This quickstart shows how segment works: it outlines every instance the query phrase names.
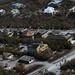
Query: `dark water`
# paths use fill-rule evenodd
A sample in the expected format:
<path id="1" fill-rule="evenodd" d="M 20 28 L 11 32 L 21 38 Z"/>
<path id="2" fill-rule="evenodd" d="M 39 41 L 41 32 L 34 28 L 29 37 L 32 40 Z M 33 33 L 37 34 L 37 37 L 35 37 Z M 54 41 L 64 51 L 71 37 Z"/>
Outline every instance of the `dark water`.
<path id="1" fill-rule="evenodd" d="M 0 2 L 3 2 L 5 0 L 0 0 Z"/>
<path id="2" fill-rule="evenodd" d="M 0 4 L 2 2 L 8 1 L 6 0 L 0 0 Z"/>

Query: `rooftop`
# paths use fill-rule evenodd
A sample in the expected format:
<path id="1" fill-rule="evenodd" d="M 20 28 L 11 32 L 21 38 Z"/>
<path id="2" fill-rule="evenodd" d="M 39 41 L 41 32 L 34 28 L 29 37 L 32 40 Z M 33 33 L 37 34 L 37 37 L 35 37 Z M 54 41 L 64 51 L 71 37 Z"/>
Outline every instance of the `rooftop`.
<path id="1" fill-rule="evenodd" d="M 44 29 L 40 29 L 38 32 L 41 34 L 43 34 L 47 32 L 49 30 Z"/>
<path id="2" fill-rule="evenodd" d="M 31 61 L 29 60 L 34 59 L 34 57 L 23 55 L 25 56 L 22 56 L 19 60 L 27 61 Z"/>
<path id="3" fill-rule="evenodd" d="M 20 7 L 23 6 L 23 3 L 17 2 L 16 3 L 12 3 L 12 6 Z"/>
<path id="4" fill-rule="evenodd" d="M 61 0 L 53 0 L 49 3 L 48 4 L 48 5 L 52 4 L 50 3 L 57 4 L 61 2 L 63 1 Z"/>
<path id="5" fill-rule="evenodd" d="M 25 36 L 32 36 L 33 35 L 38 31 L 34 30 L 29 30 L 25 32 L 24 33 Z"/>
<path id="6" fill-rule="evenodd" d="M 32 48 L 35 49 L 41 44 L 39 43 L 33 43 L 29 45 L 28 48 Z"/>

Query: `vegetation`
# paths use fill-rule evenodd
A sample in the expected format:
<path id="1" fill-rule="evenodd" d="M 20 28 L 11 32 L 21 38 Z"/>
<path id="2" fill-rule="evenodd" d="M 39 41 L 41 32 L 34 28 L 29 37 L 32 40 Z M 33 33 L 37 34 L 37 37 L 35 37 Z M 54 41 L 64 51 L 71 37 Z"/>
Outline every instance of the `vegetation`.
<path id="1" fill-rule="evenodd" d="M 0 75 L 25 75 L 32 72 L 33 71 L 43 66 L 41 65 L 36 65 L 32 67 L 28 68 L 27 67 L 26 69 L 24 64 L 20 64 L 16 65 L 13 69 L 9 70 L 5 70 L 1 65 L 0 68 Z"/>
<path id="2" fill-rule="evenodd" d="M 14 66 L 14 71 L 15 69 L 16 73 L 22 74 L 20 75 L 25 75 L 30 73 L 35 70 L 43 66 L 44 65 L 38 65 L 30 66 L 29 68 L 25 68 L 24 64 L 18 64 L 18 66 L 17 64 L 15 68 Z"/>
<path id="3" fill-rule="evenodd" d="M 47 38 L 45 39 L 39 38 L 36 39 L 32 42 L 39 42 L 44 41 L 42 42 L 47 43 L 52 50 L 61 51 L 61 49 L 69 49 L 69 51 L 72 47 L 72 45 L 69 41 L 68 43 L 67 40 L 58 40 L 60 41 L 56 40 L 54 40 Z"/>
<path id="4" fill-rule="evenodd" d="M 75 71 L 75 59 L 70 61 L 69 61 L 65 64 L 60 67 L 61 71 L 62 70 L 74 69 Z"/>
<path id="5" fill-rule="evenodd" d="M 52 72 L 47 72 L 49 73 L 45 73 L 42 75 L 56 75 L 56 74 Z"/>
<path id="6" fill-rule="evenodd" d="M 17 72 L 22 73 L 25 71 L 25 68 L 23 64 L 18 64 L 18 66 L 17 64 L 15 68 L 14 66 L 14 70 Z"/>
<path id="7" fill-rule="evenodd" d="M 39 71 L 39 73 L 35 75 L 39 75 L 38 74 L 41 75 L 57 75 L 55 73 L 46 71 L 47 70 L 43 71 L 41 71 L 43 70 Z"/>
<path id="8" fill-rule="evenodd" d="M 6 28 L 10 27 L 14 27 L 12 28 L 17 27 L 17 28 L 26 27 L 30 27 L 31 26 L 33 28 L 45 28 L 60 29 L 70 29 L 75 28 L 75 19 L 73 18 L 67 18 L 66 16 L 68 9 L 74 6 L 75 2 L 73 2 L 69 0 L 63 0 L 63 6 L 62 6 L 59 8 L 58 8 L 61 12 L 56 15 L 52 16 L 51 16 L 48 14 L 43 14 L 42 12 L 42 14 L 35 12 L 38 11 L 41 9 L 44 9 L 51 0 L 45 0 L 47 1 L 43 0 L 9 0 L 5 3 L 0 5 L 0 8 L 3 8 L 7 11 L 11 9 L 11 2 L 16 1 L 22 2 L 23 3 L 27 6 L 25 11 L 23 8 L 21 13 L 23 14 L 27 13 L 31 11 L 31 15 L 33 16 L 21 18 L 15 17 L 14 18 L 9 15 L 1 16 L 0 19 L 0 27 L 8 27 Z M 33 14 L 36 13 L 37 13 L 37 15 Z M 6 7 L 5 5 L 6 3 Z"/>
<path id="9" fill-rule="evenodd" d="M 35 53 L 34 56 L 36 58 L 42 61 L 43 61 L 47 60 L 50 56 L 52 52 L 51 53 L 51 49 L 48 49 L 43 52 L 39 54 Z"/>
<path id="10" fill-rule="evenodd" d="M 1 65 L 0 67 L 0 75 L 16 75 L 16 73 L 12 70 L 4 70 L 4 69 Z"/>

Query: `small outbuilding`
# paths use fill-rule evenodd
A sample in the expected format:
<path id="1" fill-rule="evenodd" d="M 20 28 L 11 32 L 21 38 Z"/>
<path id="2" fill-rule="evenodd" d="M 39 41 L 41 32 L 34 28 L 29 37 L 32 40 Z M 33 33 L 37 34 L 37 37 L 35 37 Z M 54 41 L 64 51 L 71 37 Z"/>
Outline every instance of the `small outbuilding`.
<path id="1" fill-rule="evenodd" d="M 22 56 L 19 60 L 19 61 L 17 62 L 22 63 L 28 64 L 33 62 L 34 61 L 34 57 L 28 56 L 24 55 L 26 56 Z"/>

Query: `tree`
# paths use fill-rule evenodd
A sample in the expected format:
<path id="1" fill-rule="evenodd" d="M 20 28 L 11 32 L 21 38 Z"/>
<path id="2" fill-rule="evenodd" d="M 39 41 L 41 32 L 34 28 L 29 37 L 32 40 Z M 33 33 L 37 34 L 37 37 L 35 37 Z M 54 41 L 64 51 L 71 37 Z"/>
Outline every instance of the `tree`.
<path id="1" fill-rule="evenodd" d="M 50 72 L 46 70 L 45 71 L 43 70 L 42 72 L 42 70 L 37 74 L 40 75 L 56 75 L 54 72 Z"/>
<path id="2" fill-rule="evenodd" d="M 42 75 L 56 75 L 56 74 L 52 72 L 47 72 L 49 73 L 45 73 Z"/>
<path id="3" fill-rule="evenodd" d="M 13 68 L 17 71 L 15 72 L 18 72 L 23 73 L 25 70 L 25 66 L 22 64 L 17 64 L 19 65 L 15 65 L 17 66 Z"/>

